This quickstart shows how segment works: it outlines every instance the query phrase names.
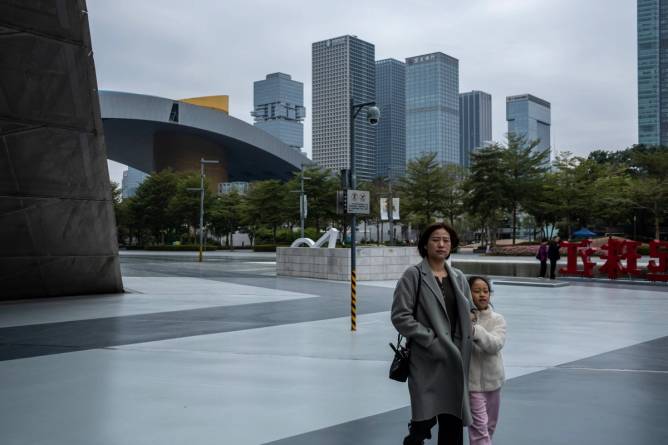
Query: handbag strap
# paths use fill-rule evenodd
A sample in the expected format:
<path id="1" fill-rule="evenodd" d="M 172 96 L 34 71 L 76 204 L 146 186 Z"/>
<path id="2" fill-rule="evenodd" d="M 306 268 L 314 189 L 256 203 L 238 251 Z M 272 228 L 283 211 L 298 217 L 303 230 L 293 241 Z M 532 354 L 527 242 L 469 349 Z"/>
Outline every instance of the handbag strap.
<path id="1" fill-rule="evenodd" d="M 414 319 L 416 318 L 417 314 L 419 300 L 420 296 L 422 280 L 421 274 L 420 270 L 418 266 L 413 266 L 417 269 L 418 275 L 418 283 L 415 301 L 412 314 Z M 398 337 L 397 344 L 399 345 L 403 337 L 399 332 Z M 408 347 L 409 341 L 408 339 L 406 342 L 406 346 Z"/>

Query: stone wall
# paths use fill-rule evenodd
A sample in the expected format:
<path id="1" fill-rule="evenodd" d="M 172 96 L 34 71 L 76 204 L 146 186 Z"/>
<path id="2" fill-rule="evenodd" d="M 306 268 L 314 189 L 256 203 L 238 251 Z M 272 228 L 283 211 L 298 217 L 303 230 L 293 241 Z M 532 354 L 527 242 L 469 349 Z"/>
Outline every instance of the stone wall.
<path id="1" fill-rule="evenodd" d="M 346 248 L 331 249 L 327 248 L 294 248 L 286 247 L 277 249 L 276 261 L 277 265 L 277 275 L 325 279 L 346 281 L 350 279 L 350 249 Z M 398 279 L 407 267 L 419 263 L 421 259 L 415 247 L 357 247 L 356 252 L 357 281 Z"/>

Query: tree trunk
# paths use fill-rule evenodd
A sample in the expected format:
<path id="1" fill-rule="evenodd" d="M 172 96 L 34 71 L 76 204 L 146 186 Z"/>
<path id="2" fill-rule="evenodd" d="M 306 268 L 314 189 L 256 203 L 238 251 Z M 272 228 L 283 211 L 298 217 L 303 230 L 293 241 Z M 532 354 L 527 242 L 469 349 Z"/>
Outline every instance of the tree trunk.
<path id="1" fill-rule="evenodd" d="M 654 215 L 655 235 L 655 239 L 658 240 L 660 239 L 660 229 L 659 225 L 660 221 L 657 202 L 655 202 L 654 205 Z"/>
<path id="2" fill-rule="evenodd" d="M 517 206 L 513 204 L 512 219 L 512 245 L 516 245 L 516 234 L 517 214 Z"/>

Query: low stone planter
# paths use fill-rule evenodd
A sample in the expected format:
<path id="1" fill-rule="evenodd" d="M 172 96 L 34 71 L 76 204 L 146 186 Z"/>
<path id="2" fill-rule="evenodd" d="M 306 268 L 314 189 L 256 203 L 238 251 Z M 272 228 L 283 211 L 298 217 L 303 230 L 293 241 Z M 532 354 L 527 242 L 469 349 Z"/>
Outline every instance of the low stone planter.
<path id="1" fill-rule="evenodd" d="M 278 247 L 276 253 L 277 275 L 346 281 L 350 280 L 350 248 L 302 248 Z M 419 263 L 421 259 L 415 247 L 357 247 L 356 252 L 357 281 L 399 279 L 408 266 Z"/>

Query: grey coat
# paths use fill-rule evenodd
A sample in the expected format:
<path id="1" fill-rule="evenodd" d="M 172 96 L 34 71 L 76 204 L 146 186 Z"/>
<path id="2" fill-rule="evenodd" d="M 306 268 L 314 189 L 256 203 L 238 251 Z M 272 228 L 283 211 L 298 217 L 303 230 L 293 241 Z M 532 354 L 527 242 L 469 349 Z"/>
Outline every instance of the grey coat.
<path id="1" fill-rule="evenodd" d="M 450 335 L 451 330 L 442 293 L 426 259 L 416 267 L 409 267 L 398 282 L 394 294 L 391 315 L 392 322 L 400 334 L 410 339 L 410 368 L 408 382 L 412 412 L 412 420 L 428 420 L 440 414 L 450 414 L 459 417 L 466 426 L 471 423 L 467 382 L 472 345 L 470 312 L 471 304 L 470 290 L 464 274 L 446 263 L 446 269 L 456 292 L 459 322 L 453 339 Z M 412 315 L 418 284 L 418 272 L 423 276 L 416 319 Z"/>

